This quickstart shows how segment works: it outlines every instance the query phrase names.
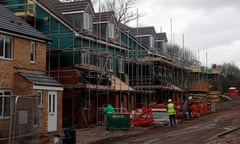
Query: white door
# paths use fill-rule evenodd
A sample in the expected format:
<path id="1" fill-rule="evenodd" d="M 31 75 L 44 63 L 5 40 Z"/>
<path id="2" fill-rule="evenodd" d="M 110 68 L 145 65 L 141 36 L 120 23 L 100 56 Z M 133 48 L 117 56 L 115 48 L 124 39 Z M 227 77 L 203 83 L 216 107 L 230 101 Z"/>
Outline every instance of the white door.
<path id="1" fill-rule="evenodd" d="M 57 92 L 48 92 L 48 132 L 58 131 L 57 130 Z"/>

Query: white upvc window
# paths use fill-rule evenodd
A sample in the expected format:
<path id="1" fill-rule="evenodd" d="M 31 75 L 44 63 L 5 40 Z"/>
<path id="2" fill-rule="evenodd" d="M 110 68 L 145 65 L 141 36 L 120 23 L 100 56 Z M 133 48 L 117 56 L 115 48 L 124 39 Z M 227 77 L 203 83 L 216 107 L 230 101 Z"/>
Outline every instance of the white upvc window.
<path id="1" fill-rule="evenodd" d="M 37 102 L 37 106 L 40 108 L 42 108 L 42 91 L 40 89 L 37 93 L 37 99 L 36 97 Z"/>
<path id="2" fill-rule="evenodd" d="M 36 53 L 36 49 L 35 42 L 32 41 L 30 47 L 30 63 L 35 63 Z"/>
<path id="3" fill-rule="evenodd" d="M 1 35 L 0 33 L 0 58 L 7 59 L 12 59 L 13 57 L 13 41 L 11 36 Z"/>
<path id="4" fill-rule="evenodd" d="M 43 108 L 42 99 L 42 91 L 40 90 L 38 91 L 37 92 L 36 99 L 37 107 L 39 108 Z M 39 119 L 39 113 L 34 113 L 34 117 L 33 124 L 34 127 L 38 127 L 39 125 L 39 121 L 40 117 Z"/>
<path id="5" fill-rule="evenodd" d="M 153 36 L 150 36 L 150 47 L 153 48 L 154 48 L 154 40 Z"/>
<path id="6" fill-rule="evenodd" d="M 114 39 L 115 35 L 115 29 L 114 24 L 110 23 L 108 23 L 107 26 L 107 32 L 108 38 Z"/>
<path id="7" fill-rule="evenodd" d="M 87 13 L 84 13 L 84 18 L 83 22 L 84 20 L 83 27 L 84 29 L 90 31 L 92 31 L 93 25 L 93 19 L 91 15 Z"/>
<path id="8" fill-rule="evenodd" d="M 11 91 L 7 90 L 0 90 L 0 117 L 1 119 L 5 118 L 9 118 L 10 114 L 10 110 L 11 96 Z"/>
<path id="9" fill-rule="evenodd" d="M 99 68 L 104 68 L 104 61 L 103 57 L 98 57 L 97 66 L 101 67 Z"/>
<path id="10" fill-rule="evenodd" d="M 86 52 L 82 52 L 81 55 L 81 64 L 89 64 L 89 54 Z"/>
<path id="11" fill-rule="evenodd" d="M 120 73 L 124 73 L 124 61 L 121 59 L 119 59 L 118 62 L 118 72 Z"/>
<path id="12" fill-rule="evenodd" d="M 113 72 L 113 59 L 111 58 L 110 57 L 107 61 L 107 70 L 111 72 Z"/>

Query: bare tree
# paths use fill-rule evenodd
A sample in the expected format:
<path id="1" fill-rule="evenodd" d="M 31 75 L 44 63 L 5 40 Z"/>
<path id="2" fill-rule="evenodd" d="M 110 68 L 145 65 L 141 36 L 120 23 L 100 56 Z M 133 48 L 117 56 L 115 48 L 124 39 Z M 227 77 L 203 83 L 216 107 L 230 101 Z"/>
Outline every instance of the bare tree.
<path id="1" fill-rule="evenodd" d="M 240 70 L 233 62 L 231 63 L 225 63 L 222 65 L 221 66 L 222 69 L 225 76 L 228 77 L 240 78 Z"/>
<path id="2" fill-rule="evenodd" d="M 97 0 L 93 0 L 93 4 L 96 5 L 97 4 L 99 7 L 101 10 L 102 11 L 114 11 L 115 15 L 116 18 L 118 23 L 121 23 L 126 24 L 143 16 L 145 15 L 137 12 L 137 9 L 134 10 L 134 9 L 136 5 L 136 0 L 105 0 L 99 1 L 98 5 Z"/>
<path id="3" fill-rule="evenodd" d="M 238 87 L 236 88 L 240 89 L 240 70 L 238 66 L 233 63 L 235 62 L 230 62 L 232 63 L 225 63 L 221 65 L 217 66 L 221 69 L 222 69 L 223 73 L 222 78 L 220 81 L 221 81 L 221 85 L 223 89 L 224 92 L 227 92 L 228 88 L 231 87 Z"/>

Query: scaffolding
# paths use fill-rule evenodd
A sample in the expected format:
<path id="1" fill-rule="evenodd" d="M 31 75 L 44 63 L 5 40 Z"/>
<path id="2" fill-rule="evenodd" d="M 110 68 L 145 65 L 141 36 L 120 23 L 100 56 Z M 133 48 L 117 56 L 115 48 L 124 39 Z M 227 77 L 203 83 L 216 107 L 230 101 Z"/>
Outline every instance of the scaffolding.
<path id="1" fill-rule="evenodd" d="M 10 3 L 17 1 L 10 0 L 7 7 L 16 12 L 28 22 L 52 39 L 54 42 L 48 45 L 48 74 L 64 84 L 63 109 L 63 127 L 87 127 L 98 123 L 100 110 L 108 103 L 114 103 L 116 107 L 120 108 L 133 109 L 137 108 L 139 104 L 147 106 L 154 102 L 164 102 L 170 97 L 176 99 L 184 92 L 184 84 L 187 77 L 185 67 L 177 64 L 170 59 L 165 58 L 159 54 L 148 54 L 149 49 L 140 42 L 135 39 L 128 31 L 118 30 L 119 38 L 115 41 L 101 35 L 101 30 L 98 28 L 102 26 L 97 26 L 97 34 L 76 30 L 80 28 L 72 21 L 68 23 L 71 30 L 64 26 L 59 19 L 55 19 L 51 13 L 43 12 L 42 8 L 34 5 L 34 15 L 28 13 L 29 9 L 29 3 L 25 0 L 18 3 Z M 20 15 L 21 10 L 25 12 Z"/>

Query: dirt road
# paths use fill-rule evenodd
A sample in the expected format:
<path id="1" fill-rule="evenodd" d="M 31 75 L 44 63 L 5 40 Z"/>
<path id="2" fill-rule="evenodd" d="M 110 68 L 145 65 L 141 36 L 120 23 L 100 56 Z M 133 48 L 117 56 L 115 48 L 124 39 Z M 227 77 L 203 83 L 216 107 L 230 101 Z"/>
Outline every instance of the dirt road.
<path id="1" fill-rule="evenodd" d="M 110 139 L 97 143 L 100 144 L 157 144 L 214 144 L 239 144 L 240 142 L 240 102 L 229 102 L 224 104 L 224 110 L 204 115 L 198 118 L 192 119 L 194 120 L 182 121 L 180 122 L 177 127 L 172 128 L 167 126 L 156 127 L 150 130 L 144 132 L 138 135 L 118 138 Z"/>

